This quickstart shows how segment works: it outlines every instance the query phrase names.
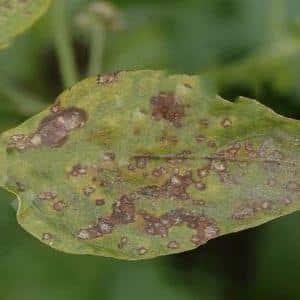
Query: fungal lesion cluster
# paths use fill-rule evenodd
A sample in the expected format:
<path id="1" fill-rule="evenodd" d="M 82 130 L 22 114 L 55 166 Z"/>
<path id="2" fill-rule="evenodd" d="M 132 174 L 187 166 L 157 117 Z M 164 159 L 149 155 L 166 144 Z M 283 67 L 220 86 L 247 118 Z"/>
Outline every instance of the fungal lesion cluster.
<path id="1" fill-rule="evenodd" d="M 182 127 L 182 122 L 185 115 L 186 106 L 181 103 L 181 99 L 173 92 L 160 92 L 159 94 L 151 98 L 152 114 L 153 118 L 158 121 L 163 119 L 172 123 L 176 127 Z"/>

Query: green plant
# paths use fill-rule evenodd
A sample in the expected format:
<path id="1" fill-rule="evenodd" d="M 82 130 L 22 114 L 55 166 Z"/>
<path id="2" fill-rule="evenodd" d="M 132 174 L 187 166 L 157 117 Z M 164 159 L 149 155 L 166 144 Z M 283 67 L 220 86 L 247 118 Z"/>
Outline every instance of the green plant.
<path id="1" fill-rule="evenodd" d="M 242 98 L 232 103 L 215 96 L 207 87 L 205 80 L 197 76 L 178 75 L 170 76 L 158 71 L 115 72 L 115 73 L 92 77 L 77 84 L 58 97 L 55 104 L 18 127 L 1 134 L 1 185 L 16 194 L 19 199 L 18 221 L 25 229 L 50 246 L 66 252 L 111 256 L 124 259 L 142 259 L 180 252 L 194 248 L 217 236 L 255 226 L 299 209 L 300 184 L 299 179 L 300 168 L 299 163 L 300 147 L 299 122 L 278 115 L 254 100 Z M 66 88 L 78 80 L 67 31 L 61 31 L 56 41 Z M 63 22 L 63 18 L 57 14 L 64 9 L 54 7 L 54 17 L 57 22 Z M 99 52 L 99 45 L 95 44 L 95 52 Z M 95 71 L 90 66 L 90 74 Z"/>

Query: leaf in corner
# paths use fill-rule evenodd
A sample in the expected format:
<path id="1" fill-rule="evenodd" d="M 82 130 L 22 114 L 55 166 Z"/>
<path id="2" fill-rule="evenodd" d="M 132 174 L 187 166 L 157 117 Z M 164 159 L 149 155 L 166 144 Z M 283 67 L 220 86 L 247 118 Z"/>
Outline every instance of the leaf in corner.
<path id="1" fill-rule="evenodd" d="M 177 75 L 171 76 L 159 71 L 134 71 L 117 73 L 86 79 L 61 95 L 53 106 L 30 119 L 18 127 L 3 133 L 1 140 L 1 185 L 16 194 L 19 200 L 18 221 L 23 228 L 51 247 L 69 253 L 98 255 L 130 260 L 144 259 L 181 252 L 195 248 L 216 237 L 258 225 L 300 209 L 300 122 L 278 115 L 255 100 L 240 98 L 234 104 L 208 92 L 204 82 L 199 76 Z"/>
<path id="2" fill-rule="evenodd" d="M 10 43 L 14 37 L 26 30 L 42 15 L 46 12 L 50 4 L 51 0 L 0 0 L 0 49 L 7 47 Z"/>

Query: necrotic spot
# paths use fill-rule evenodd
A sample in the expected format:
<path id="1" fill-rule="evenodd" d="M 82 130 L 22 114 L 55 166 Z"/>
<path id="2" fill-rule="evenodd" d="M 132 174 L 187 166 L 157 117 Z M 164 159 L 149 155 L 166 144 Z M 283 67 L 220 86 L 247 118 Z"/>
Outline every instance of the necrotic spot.
<path id="1" fill-rule="evenodd" d="M 86 123 L 87 119 L 87 114 L 84 110 L 77 108 L 68 108 L 46 117 L 42 120 L 38 129 L 31 139 L 32 146 L 38 146 L 42 144 L 46 145 L 50 147 L 57 147 L 62 145 L 66 141 L 70 131 L 77 129 L 81 127 Z"/>
<path id="2" fill-rule="evenodd" d="M 174 93 L 170 92 L 168 93 L 162 92 L 158 94 L 158 95 L 151 98 L 152 112 L 152 116 L 157 120 L 165 119 L 166 120 L 170 122 L 176 127 L 181 127 L 182 125 L 182 118 L 184 117 L 185 113 L 184 105 L 180 104 L 179 100 Z"/>

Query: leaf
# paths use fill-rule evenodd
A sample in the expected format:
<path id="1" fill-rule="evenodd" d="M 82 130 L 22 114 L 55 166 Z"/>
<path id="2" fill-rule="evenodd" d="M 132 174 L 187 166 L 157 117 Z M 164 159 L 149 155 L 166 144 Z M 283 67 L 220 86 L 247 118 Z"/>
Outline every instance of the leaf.
<path id="1" fill-rule="evenodd" d="M 51 0 L 0 0 L 0 28 L 2 29 L 0 32 L 0 49 L 7 47 L 13 38 L 17 35 L 28 29 L 39 17 L 45 13 L 48 8 L 50 4 Z"/>
<path id="2" fill-rule="evenodd" d="M 178 75 L 170 76 L 158 71 L 136 71 L 110 74 L 84 80 L 62 94 L 53 106 L 30 119 L 20 126 L 4 133 L 1 139 L 1 169 L 6 176 L 2 177 L 1 184 L 19 197 L 18 220 L 22 227 L 45 243 L 56 249 L 70 253 L 99 255 L 131 260 L 148 258 L 180 252 L 195 248 L 218 236 L 255 226 L 300 209 L 300 163 L 300 122 L 277 115 L 254 100 L 242 98 L 233 103 L 211 95 L 202 79 L 197 76 Z"/>

